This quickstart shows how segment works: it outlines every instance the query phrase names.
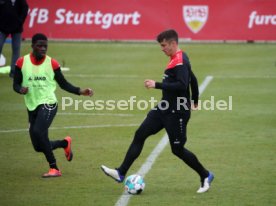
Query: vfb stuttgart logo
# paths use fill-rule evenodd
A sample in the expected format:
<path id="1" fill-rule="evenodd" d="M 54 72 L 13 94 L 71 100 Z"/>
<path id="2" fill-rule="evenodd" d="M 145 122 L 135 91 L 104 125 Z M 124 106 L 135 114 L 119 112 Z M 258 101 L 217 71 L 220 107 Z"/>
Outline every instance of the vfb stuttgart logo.
<path id="1" fill-rule="evenodd" d="M 194 6 L 183 6 L 183 15 L 184 21 L 188 27 L 193 33 L 197 33 L 202 29 L 206 22 L 208 18 L 208 6 L 202 5 L 198 5 Z"/>

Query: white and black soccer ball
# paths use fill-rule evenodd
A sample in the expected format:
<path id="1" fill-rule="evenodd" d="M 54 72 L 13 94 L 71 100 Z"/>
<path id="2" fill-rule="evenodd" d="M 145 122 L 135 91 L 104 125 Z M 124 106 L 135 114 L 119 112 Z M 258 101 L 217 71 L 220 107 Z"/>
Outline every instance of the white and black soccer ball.
<path id="1" fill-rule="evenodd" d="M 139 175 L 135 174 L 128 176 L 125 181 L 125 190 L 130 194 L 139 194 L 143 191 L 145 187 L 145 183 L 143 178 Z"/>

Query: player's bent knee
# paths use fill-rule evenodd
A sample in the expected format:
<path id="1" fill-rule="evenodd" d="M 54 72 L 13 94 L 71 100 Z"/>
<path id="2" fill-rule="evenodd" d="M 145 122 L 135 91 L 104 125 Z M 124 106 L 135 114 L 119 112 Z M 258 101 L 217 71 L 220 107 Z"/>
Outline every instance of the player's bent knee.
<path id="1" fill-rule="evenodd" d="M 33 145 L 34 150 L 37 152 L 42 152 L 41 148 L 37 145 Z"/>
<path id="2" fill-rule="evenodd" d="M 37 128 L 33 128 L 31 132 L 32 134 L 31 135 L 36 138 L 37 138 L 41 135 L 41 131 Z"/>
<path id="3" fill-rule="evenodd" d="M 173 146 L 171 149 L 172 153 L 176 156 L 180 158 L 183 156 L 183 147 L 181 146 Z"/>
<path id="4" fill-rule="evenodd" d="M 136 130 L 134 138 L 134 141 L 145 141 L 145 139 L 146 139 L 148 135 L 147 135 L 145 130 L 144 132 L 144 130 L 139 128 L 139 129 Z"/>

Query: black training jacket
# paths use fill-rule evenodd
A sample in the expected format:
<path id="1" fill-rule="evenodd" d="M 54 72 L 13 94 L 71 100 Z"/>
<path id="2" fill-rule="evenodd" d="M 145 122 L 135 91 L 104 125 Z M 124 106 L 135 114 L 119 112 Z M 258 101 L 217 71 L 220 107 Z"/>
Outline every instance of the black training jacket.
<path id="1" fill-rule="evenodd" d="M 28 13 L 29 8 L 27 3 L 26 0 L 0 0 L 0 32 L 7 34 L 16 33 L 21 33 L 23 30 L 23 25 L 25 20 Z"/>

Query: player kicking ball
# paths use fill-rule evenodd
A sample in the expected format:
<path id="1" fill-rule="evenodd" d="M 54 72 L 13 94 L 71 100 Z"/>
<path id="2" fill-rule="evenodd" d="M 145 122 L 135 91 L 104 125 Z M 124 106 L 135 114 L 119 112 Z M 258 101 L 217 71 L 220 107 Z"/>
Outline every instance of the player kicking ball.
<path id="1" fill-rule="evenodd" d="M 46 55 L 48 46 L 48 42 L 47 37 L 43 34 L 37 33 L 32 38 L 32 51 L 31 53 L 19 58 L 16 63 L 14 76 L 13 89 L 18 93 L 24 95 L 25 104 L 27 108 L 29 123 L 29 132 L 33 147 L 38 152 L 42 152 L 45 156 L 49 164 L 50 170 L 41 176 L 44 178 L 53 177 L 57 177 L 61 176 L 61 172 L 58 167 L 56 161 L 53 150 L 63 147 L 67 161 L 71 161 L 73 157 L 72 146 L 72 139 L 69 135 L 62 140 L 50 141 L 48 135 L 48 130 L 57 112 L 58 107 L 57 100 L 55 93 L 56 87 L 56 81 L 62 89 L 66 91 L 77 95 L 92 96 L 94 92 L 89 88 L 81 89 L 70 84 L 63 76 L 59 63 L 54 59 Z"/>
<path id="2" fill-rule="evenodd" d="M 200 187 L 197 191 L 197 193 L 203 193 L 209 190 L 211 183 L 215 176 L 209 171 L 203 167 L 196 156 L 190 151 L 184 147 L 187 139 L 186 132 L 187 124 L 190 118 L 191 112 L 191 108 L 197 108 L 199 92 L 197 80 L 191 69 L 191 66 L 188 57 L 185 52 L 179 49 L 178 44 L 178 34 L 173 30 L 166 30 L 158 35 L 157 38 L 163 52 L 170 57 L 170 61 L 165 69 L 164 76 L 162 83 L 149 79 L 145 80 L 144 84 L 147 89 L 151 89 L 153 88 L 162 90 L 162 101 L 153 109 L 149 113 L 136 132 L 133 140 L 120 167 L 115 169 L 111 169 L 103 165 L 101 167 L 104 173 L 118 182 L 123 182 L 127 172 L 133 163 L 140 154 L 143 148 L 145 140 L 150 136 L 155 134 L 164 128 L 168 135 L 172 153 L 175 155 L 190 167 L 199 175 L 201 182 Z M 179 98 L 182 98 L 184 102 L 179 105 Z M 192 92 L 192 98 L 190 96 L 190 87 Z M 168 104 L 163 105 L 164 101 Z M 189 100 L 192 99 L 194 103 Z"/>

